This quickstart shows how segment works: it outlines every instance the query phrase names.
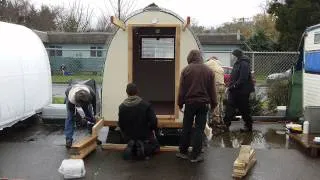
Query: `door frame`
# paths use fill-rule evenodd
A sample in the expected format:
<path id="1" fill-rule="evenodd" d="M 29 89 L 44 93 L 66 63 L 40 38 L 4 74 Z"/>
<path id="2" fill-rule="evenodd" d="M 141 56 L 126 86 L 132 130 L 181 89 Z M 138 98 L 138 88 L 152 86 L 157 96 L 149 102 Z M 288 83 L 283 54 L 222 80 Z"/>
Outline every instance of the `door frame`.
<path id="1" fill-rule="evenodd" d="M 156 116 L 160 119 L 167 120 L 174 120 L 179 119 L 179 108 L 177 104 L 177 99 L 179 90 L 180 72 L 180 44 L 181 25 L 179 24 L 129 24 L 127 25 L 128 37 L 128 83 L 132 83 L 133 79 L 133 31 L 132 31 L 134 27 L 174 27 L 176 28 L 175 41 L 175 98 L 174 115 L 158 115 Z"/>

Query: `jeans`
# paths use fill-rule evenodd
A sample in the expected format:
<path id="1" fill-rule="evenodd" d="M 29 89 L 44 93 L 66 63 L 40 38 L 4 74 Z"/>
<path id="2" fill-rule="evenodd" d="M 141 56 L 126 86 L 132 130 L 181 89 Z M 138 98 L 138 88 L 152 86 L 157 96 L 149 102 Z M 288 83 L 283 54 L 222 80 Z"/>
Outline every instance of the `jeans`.
<path id="1" fill-rule="evenodd" d="M 74 129 L 76 117 L 75 111 L 75 107 L 71 108 L 68 107 L 68 105 L 67 106 L 67 118 L 65 121 L 65 129 L 64 131 L 66 138 L 67 141 L 73 140 Z M 85 115 L 88 120 L 87 122 L 88 128 L 92 127 L 95 122 L 95 121 L 92 110 L 92 106 L 90 105 L 82 107 L 83 111 L 84 111 Z M 67 101 L 67 105 L 68 103 Z M 72 109 L 74 110 L 71 110 Z"/>
<path id="2" fill-rule="evenodd" d="M 192 158 L 196 158 L 201 153 L 203 137 L 205 127 L 207 119 L 205 118 L 207 117 L 208 105 L 206 104 L 201 103 L 197 104 L 186 104 L 185 107 L 183 122 L 183 127 L 182 134 L 180 142 L 180 152 L 186 154 L 190 145 L 191 141 L 191 136 L 193 123 L 195 120 L 195 130 L 192 143 L 193 149 L 191 156 Z"/>

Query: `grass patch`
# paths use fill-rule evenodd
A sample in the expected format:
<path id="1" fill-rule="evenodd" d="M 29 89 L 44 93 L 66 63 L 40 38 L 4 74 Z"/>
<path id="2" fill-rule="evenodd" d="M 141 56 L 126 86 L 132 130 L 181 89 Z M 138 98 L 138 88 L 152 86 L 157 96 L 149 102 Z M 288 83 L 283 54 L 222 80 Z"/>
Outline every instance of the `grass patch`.
<path id="1" fill-rule="evenodd" d="M 64 104 L 64 97 L 53 97 L 52 99 L 52 103 L 55 104 Z"/>
<path id="2" fill-rule="evenodd" d="M 93 79 L 95 80 L 97 84 L 101 84 L 102 82 L 102 76 L 98 75 L 88 74 L 77 74 L 73 75 L 69 75 L 67 76 L 59 75 L 52 75 L 52 82 L 54 83 L 61 84 L 65 84 L 69 83 L 70 80 L 82 80 Z"/>

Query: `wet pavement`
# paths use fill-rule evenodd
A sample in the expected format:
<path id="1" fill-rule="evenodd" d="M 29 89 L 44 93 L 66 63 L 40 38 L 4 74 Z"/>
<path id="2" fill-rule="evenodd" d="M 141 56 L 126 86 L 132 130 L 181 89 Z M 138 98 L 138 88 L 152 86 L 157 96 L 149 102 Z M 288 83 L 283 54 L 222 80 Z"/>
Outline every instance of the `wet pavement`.
<path id="1" fill-rule="evenodd" d="M 257 163 L 245 179 L 263 180 L 276 179 L 319 179 L 320 175 L 320 158 L 313 159 L 306 155 L 294 144 L 288 140 L 283 130 L 283 124 L 257 123 L 253 126 L 255 130 L 252 134 L 240 133 L 239 129 L 243 124 L 239 122 L 234 122 L 232 126 L 232 132 L 215 137 L 209 142 L 209 146 L 205 152 L 205 161 L 197 164 L 192 164 L 188 161 L 180 160 L 175 158 L 175 153 L 161 153 L 149 160 L 136 162 L 122 160 L 121 152 L 107 151 L 99 148 L 85 159 L 86 177 L 81 179 L 151 179 L 156 180 L 161 179 L 212 179 L 225 180 L 232 179 L 231 175 L 233 162 L 236 158 L 241 144 L 251 144 L 256 150 Z M 30 120 L 13 127 L 0 132 L 0 178 L 5 177 L 19 179 L 44 180 L 49 179 L 63 179 L 61 175 L 57 171 L 63 159 L 68 158 L 68 152 L 64 146 L 63 127 L 58 125 L 47 125 L 34 121 Z M 76 137 L 78 139 L 86 134 L 86 130 L 77 130 Z"/>

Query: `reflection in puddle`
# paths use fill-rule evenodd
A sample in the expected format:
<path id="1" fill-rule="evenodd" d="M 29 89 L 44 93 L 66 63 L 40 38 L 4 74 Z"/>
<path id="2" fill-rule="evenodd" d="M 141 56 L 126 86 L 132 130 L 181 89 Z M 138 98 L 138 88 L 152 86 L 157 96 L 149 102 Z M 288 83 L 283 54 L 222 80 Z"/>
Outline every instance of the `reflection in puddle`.
<path id="1" fill-rule="evenodd" d="M 238 148 L 242 145 L 250 145 L 254 148 L 261 149 L 284 148 L 290 148 L 288 138 L 284 130 L 275 129 L 269 128 L 264 133 L 260 131 L 254 131 L 250 133 L 242 133 L 239 131 L 232 131 L 228 133 L 226 133 L 213 137 L 211 141 L 210 140 L 210 145 L 214 147 L 233 148 Z"/>

